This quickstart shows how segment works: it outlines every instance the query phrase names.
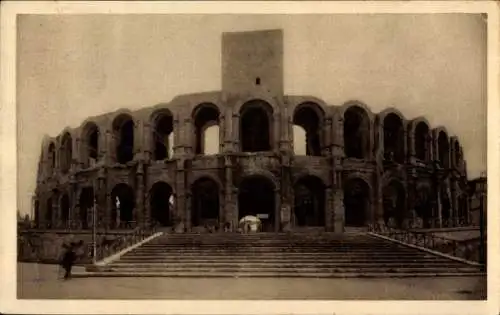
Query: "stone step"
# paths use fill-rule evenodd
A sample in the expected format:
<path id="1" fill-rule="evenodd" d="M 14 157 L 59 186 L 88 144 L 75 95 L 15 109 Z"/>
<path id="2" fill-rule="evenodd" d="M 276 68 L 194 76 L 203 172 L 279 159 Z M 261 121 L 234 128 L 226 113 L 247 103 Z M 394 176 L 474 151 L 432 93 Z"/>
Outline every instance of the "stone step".
<path id="1" fill-rule="evenodd" d="M 316 272 L 323 273 L 340 273 L 363 272 L 395 273 L 400 272 L 406 273 L 426 271 L 431 272 L 440 273 L 459 272 L 463 273 L 468 272 L 477 272 L 476 268 L 439 267 L 427 268 L 423 266 L 419 267 L 385 267 L 381 266 L 361 267 L 326 267 L 322 268 L 310 267 L 281 267 L 283 266 L 255 267 L 236 266 L 224 267 L 209 266 L 199 267 L 182 266 L 176 267 L 146 267 L 142 268 L 133 266 L 128 267 L 111 267 L 113 272 L 119 271 L 122 272 L 162 272 L 166 271 L 173 272 L 184 272 L 188 271 L 209 273 L 214 272 L 242 273 L 245 272 L 280 272 L 289 271 L 287 272 L 310 273 Z"/>
<path id="2" fill-rule="evenodd" d="M 164 277 L 193 278 L 271 278 L 390 278 L 443 277 L 484 276 L 484 273 L 476 272 L 451 272 L 441 273 L 423 270 L 416 272 L 399 272 L 395 273 L 373 272 L 357 271 L 359 272 L 338 272 L 334 273 L 328 272 L 316 272 L 277 271 L 243 272 L 201 272 L 196 271 L 186 272 L 187 271 L 179 272 L 162 271 L 160 272 L 143 271 L 127 272 L 120 271 L 112 272 L 76 272 L 71 275 L 75 278 L 90 277 Z"/>
<path id="3" fill-rule="evenodd" d="M 446 263 L 450 264 L 454 263 L 463 264 L 463 263 L 445 259 L 437 259 L 429 258 L 413 259 L 409 258 L 396 260 L 392 259 L 346 259 L 342 257 L 330 258 L 313 258 L 305 259 L 298 257 L 293 257 L 286 259 L 279 257 L 207 257 L 184 257 L 180 256 L 178 257 L 131 257 L 118 260 L 119 263 L 123 262 L 130 263 L 154 263 L 158 262 L 165 263 L 171 263 L 180 262 L 189 263 L 193 262 L 208 263 L 224 262 L 245 263 L 261 262 L 286 263 L 301 263 L 305 264 L 317 262 L 322 263 L 368 263 L 375 264 L 398 263 L 413 263 L 413 262 L 421 264 Z"/>
<path id="4" fill-rule="evenodd" d="M 291 255 L 337 255 L 360 256 L 389 256 L 398 257 L 399 255 L 403 255 L 417 256 L 422 253 L 417 253 L 410 251 L 377 251 L 345 251 L 331 250 L 327 251 L 323 250 L 296 250 L 290 249 L 286 250 L 266 249 L 255 250 L 249 249 L 233 249 L 235 250 L 217 248 L 215 249 L 170 249 L 167 248 L 162 250 L 146 250 L 142 249 L 129 252 L 128 255 L 132 254 L 145 255 L 170 254 L 196 254 L 203 255 L 211 253 L 229 255 L 262 255 L 266 254 Z"/>
<path id="5" fill-rule="evenodd" d="M 290 268 L 300 268 L 304 267 L 317 268 L 338 268 L 342 267 L 357 268 L 384 266 L 385 267 L 423 267 L 422 262 L 387 262 L 382 265 L 375 264 L 370 262 L 297 262 L 285 261 L 245 262 L 244 261 L 234 262 L 229 261 L 223 262 L 217 262 L 215 261 L 207 262 L 202 261 L 192 262 L 181 261 L 183 262 L 150 262 L 130 263 L 122 262 L 109 264 L 111 268 L 125 267 L 144 268 L 158 268 L 162 267 L 169 268 L 181 267 L 198 268 L 210 267 L 217 268 L 222 267 L 233 268 L 250 267 L 254 268 L 263 267 Z M 442 262 L 428 262 L 425 264 L 425 268 L 435 267 L 464 268 L 469 266 L 457 262 L 457 263 L 441 261 Z"/>

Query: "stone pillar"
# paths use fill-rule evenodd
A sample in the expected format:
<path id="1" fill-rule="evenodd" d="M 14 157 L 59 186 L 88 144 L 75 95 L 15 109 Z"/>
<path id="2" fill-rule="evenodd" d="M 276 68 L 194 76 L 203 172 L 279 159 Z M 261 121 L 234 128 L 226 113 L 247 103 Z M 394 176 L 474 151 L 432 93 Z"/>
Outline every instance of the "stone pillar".
<path id="1" fill-rule="evenodd" d="M 275 207 L 275 212 L 274 219 L 275 217 L 274 224 L 274 229 L 275 233 L 280 231 L 281 219 L 281 210 L 282 204 L 280 196 L 281 192 L 281 187 L 276 187 L 274 191 Z"/>
<path id="2" fill-rule="evenodd" d="M 287 151 L 284 151 L 281 157 L 281 185 L 280 189 L 281 193 L 280 222 L 280 226 L 282 230 L 290 230 L 291 226 L 291 211 L 293 204 L 293 184 L 292 182 L 290 156 L 289 156 Z"/>
<path id="3" fill-rule="evenodd" d="M 459 210 L 458 212 L 459 205 L 459 201 L 458 197 L 459 191 L 458 183 L 456 179 L 451 180 L 451 213 L 452 221 L 454 226 L 458 226 L 459 224 Z"/>
<path id="4" fill-rule="evenodd" d="M 442 187 L 438 186 L 437 199 L 438 223 L 438 227 L 443 227 L 442 214 L 442 208 L 441 197 L 442 199 L 441 192 L 441 188 Z"/>
<path id="5" fill-rule="evenodd" d="M 230 223 L 232 229 L 236 229 L 238 225 L 238 215 L 235 210 L 236 210 L 236 200 L 233 195 L 235 189 L 233 185 L 233 174 L 231 157 L 226 155 L 225 158 L 225 186 L 224 191 L 225 197 L 224 195 L 225 201 L 225 214 L 224 216 L 225 222 Z"/>
<path id="6" fill-rule="evenodd" d="M 137 195 L 136 200 L 136 207 L 134 208 L 135 214 L 134 212 L 134 216 L 136 223 L 136 225 L 139 226 L 143 227 L 145 226 L 144 217 L 144 179 L 143 166 L 142 162 L 140 162 L 137 167 L 136 180 L 137 184 L 136 191 Z"/>
<path id="7" fill-rule="evenodd" d="M 272 122 L 273 130 L 270 131 L 270 132 L 272 136 L 272 140 L 271 147 L 272 145 L 271 151 L 279 151 L 280 147 L 280 145 L 281 131 L 280 133 L 281 125 L 280 120 L 281 114 L 277 111 L 273 113 Z"/>
<path id="8" fill-rule="evenodd" d="M 341 233 L 345 232 L 344 231 L 345 223 L 345 211 L 343 197 L 343 190 L 338 187 L 341 186 L 337 183 L 335 186 L 333 199 L 334 217 L 333 228 L 334 232 Z M 337 178 L 340 175 L 336 175 Z"/>
<path id="9" fill-rule="evenodd" d="M 241 138 L 240 131 L 240 114 L 238 113 L 233 113 L 232 116 L 232 132 L 230 135 L 231 138 L 233 143 L 233 148 L 231 149 L 235 152 L 241 152 L 241 147 L 240 138 Z"/>
<path id="10" fill-rule="evenodd" d="M 233 141 L 232 136 L 233 138 L 233 121 L 234 119 L 232 113 L 232 109 L 229 105 L 225 108 L 225 112 L 224 123 L 221 127 L 221 128 L 220 132 L 224 135 L 223 140 L 224 141 L 223 152 L 230 152 L 234 151 Z"/>
<path id="11" fill-rule="evenodd" d="M 407 142 L 407 151 L 406 151 L 410 160 L 410 161 L 416 156 L 415 143 L 415 131 L 416 125 L 415 123 L 411 123 L 409 128 L 407 131 L 407 135 L 405 138 Z"/>
<path id="12" fill-rule="evenodd" d="M 335 211 L 334 213 L 335 207 L 334 200 L 335 198 L 334 193 L 334 189 L 332 189 L 330 185 L 325 191 L 325 230 L 329 232 L 335 231 L 334 230 L 335 226 L 334 225 L 334 217 Z"/>
<path id="13" fill-rule="evenodd" d="M 333 189 L 332 214 L 332 218 L 330 221 L 333 227 L 333 232 L 342 233 L 344 232 L 345 218 L 345 213 L 343 197 L 344 197 L 343 188 L 342 172 L 343 170 L 342 160 L 344 156 L 343 122 L 343 117 L 337 114 L 334 114 L 332 122 L 331 134 L 332 144 L 332 159 L 331 181 Z"/>
<path id="14" fill-rule="evenodd" d="M 182 230 L 190 225 L 190 217 L 187 216 L 186 201 L 186 196 L 185 181 L 184 158 L 181 159 L 177 159 L 176 180 L 175 185 L 176 183 L 176 197 L 175 195 L 176 201 L 176 213 L 180 220 L 180 226 L 175 229 Z"/>
<path id="15" fill-rule="evenodd" d="M 174 134 L 173 139 L 173 157 L 171 158 L 178 158 L 181 154 L 182 156 L 180 142 L 181 144 L 181 126 L 180 121 L 179 114 L 178 114 L 173 117 L 173 130 Z M 151 133 L 154 128 L 152 125 L 150 135 L 151 137 Z M 151 151 L 155 150 L 151 147 Z M 152 138 L 150 142 L 151 143 L 152 142 Z"/>
<path id="16" fill-rule="evenodd" d="M 60 209 L 59 205 L 60 195 L 58 192 L 57 194 L 53 194 L 52 201 L 52 210 L 53 208 L 52 215 L 52 227 L 55 228 L 59 228 L 60 226 Z"/>

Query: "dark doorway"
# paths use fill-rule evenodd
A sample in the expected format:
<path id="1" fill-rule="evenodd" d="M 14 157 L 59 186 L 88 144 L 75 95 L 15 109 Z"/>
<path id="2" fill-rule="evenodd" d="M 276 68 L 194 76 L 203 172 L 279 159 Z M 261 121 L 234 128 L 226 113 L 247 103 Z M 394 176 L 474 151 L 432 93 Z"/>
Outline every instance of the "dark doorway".
<path id="1" fill-rule="evenodd" d="M 82 189 L 79 202 L 80 210 L 80 211 L 79 215 L 82 228 L 85 229 L 89 228 L 89 213 L 91 214 L 93 210 L 94 204 L 94 192 L 92 187 L 86 187 Z"/>
<path id="2" fill-rule="evenodd" d="M 344 112 L 344 148 L 346 157 L 351 158 L 363 159 L 368 157 L 369 149 L 369 118 L 365 110 L 358 106 L 351 106 Z"/>
<path id="3" fill-rule="evenodd" d="M 67 173 L 70 169 L 71 168 L 72 156 L 72 139 L 71 135 L 67 132 L 66 132 L 63 137 L 61 142 L 62 142 L 61 148 L 60 151 L 60 168 L 63 173 Z"/>
<path id="4" fill-rule="evenodd" d="M 199 105 L 194 111 L 193 116 L 195 128 L 195 154 L 206 154 L 205 141 L 205 131 L 210 127 L 219 125 L 219 117 L 220 113 L 216 105 L 209 103 Z"/>
<path id="5" fill-rule="evenodd" d="M 209 178 L 200 178 L 193 183 L 192 188 L 192 226 L 216 225 L 219 221 L 219 188 L 217 183 L 213 180 Z"/>
<path id="6" fill-rule="evenodd" d="M 264 101 L 254 100 L 243 105 L 240 111 L 240 132 L 241 150 L 244 152 L 254 152 L 267 151 L 271 150 L 271 131 L 272 107 Z"/>
<path id="7" fill-rule="evenodd" d="M 172 195 L 172 190 L 171 186 L 164 182 L 158 182 L 153 185 L 150 192 L 150 207 L 152 215 L 152 219 L 156 222 L 154 225 L 158 225 L 167 227 L 172 225 L 172 217 L 171 210 L 170 199 Z"/>
<path id="8" fill-rule="evenodd" d="M 154 155 L 153 153 L 154 160 L 163 160 L 171 157 L 169 151 L 171 146 L 169 137 L 173 131 L 173 118 L 172 114 L 168 111 L 163 111 L 157 114 L 153 122 L 153 128 L 154 150 Z"/>
<path id="9" fill-rule="evenodd" d="M 306 155 L 311 156 L 321 156 L 322 144 L 322 136 L 321 134 L 322 130 L 324 113 L 318 105 L 314 103 L 305 103 L 298 106 L 293 116 L 293 124 L 301 127 L 305 130 L 306 134 Z"/>
<path id="10" fill-rule="evenodd" d="M 52 198 L 47 199 L 46 208 L 45 216 L 46 226 L 49 228 L 51 228 L 53 224 L 53 202 Z"/>
<path id="11" fill-rule="evenodd" d="M 307 226 L 324 226 L 325 222 L 325 189 L 323 183 L 319 178 L 312 176 L 307 176 L 300 179 L 295 186 L 295 200 L 294 205 L 295 225 L 300 227 Z"/>
<path id="12" fill-rule="evenodd" d="M 132 118 L 128 115 L 121 115 L 116 118 L 113 124 L 113 128 L 117 144 L 116 151 L 116 157 L 118 163 L 123 164 L 133 160 L 134 146 L 134 123 Z"/>
<path id="13" fill-rule="evenodd" d="M 432 223 L 431 224 L 432 216 L 432 209 L 430 189 L 428 186 L 422 186 L 417 188 L 416 194 L 415 209 L 416 214 L 422 219 L 423 223 L 423 227 L 426 228 L 431 227 Z"/>
<path id="14" fill-rule="evenodd" d="M 366 182 L 358 178 L 348 179 L 344 185 L 344 196 L 345 218 L 345 225 L 355 227 L 364 227 L 367 223 L 367 214 L 369 209 L 370 201 L 370 194 L 369 187 Z"/>
<path id="15" fill-rule="evenodd" d="M 36 200 L 34 204 L 34 221 L 35 227 L 39 228 L 40 226 L 40 204 L 38 200 Z"/>
<path id="16" fill-rule="evenodd" d="M 124 227 L 128 228 L 132 226 L 134 219 L 134 215 L 133 211 L 135 207 L 135 194 L 133 189 L 127 184 L 122 183 L 115 186 L 111 192 L 112 204 L 111 219 L 113 224 L 117 227 Z M 119 224 L 117 222 L 119 217 Z"/>
<path id="17" fill-rule="evenodd" d="M 439 161 L 442 167 L 445 168 L 449 168 L 450 164 L 449 162 L 450 158 L 449 149 L 449 142 L 447 134 L 443 131 L 439 131 L 438 141 L 438 145 Z"/>
<path id="18" fill-rule="evenodd" d="M 429 161 L 429 128 L 425 122 L 419 122 L 415 129 L 415 152 L 416 158 L 422 161 Z"/>
<path id="19" fill-rule="evenodd" d="M 267 218 L 261 218 L 263 231 L 271 232 L 275 230 L 274 223 L 275 225 L 275 195 L 274 190 L 275 188 L 272 182 L 268 179 L 262 176 L 252 176 L 250 177 L 244 178 L 240 185 L 238 197 L 239 219 L 240 219 L 248 215 L 256 216 L 259 214 L 267 215 Z"/>
<path id="20" fill-rule="evenodd" d="M 406 213 L 406 196 L 404 187 L 399 181 L 393 180 L 383 188 L 383 194 L 384 221 L 387 224 L 391 218 L 393 218 L 397 227 L 401 227 Z"/>
<path id="21" fill-rule="evenodd" d="M 403 122 L 401 118 L 397 115 L 393 113 L 389 113 L 384 119 L 383 125 L 384 133 L 384 159 L 388 161 L 393 161 L 399 163 L 404 163 L 405 156 L 404 143 L 404 131 Z"/>
<path id="22" fill-rule="evenodd" d="M 70 205 L 69 198 L 67 194 L 64 194 L 61 199 L 60 209 L 61 213 L 61 219 L 64 226 L 68 226 L 69 220 L 70 209 Z"/>

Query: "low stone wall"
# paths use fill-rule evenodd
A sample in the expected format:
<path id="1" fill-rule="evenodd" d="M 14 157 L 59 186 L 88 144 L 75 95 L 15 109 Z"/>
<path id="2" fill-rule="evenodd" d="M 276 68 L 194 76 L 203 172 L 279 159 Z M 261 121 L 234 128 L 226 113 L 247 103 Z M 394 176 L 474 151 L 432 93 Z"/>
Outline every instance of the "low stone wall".
<path id="1" fill-rule="evenodd" d="M 82 246 L 76 251 L 80 257 L 76 264 L 86 264 L 91 262 L 92 240 L 92 231 L 86 231 L 42 230 L 25 230 L 18 232 L 18 237 L 17 241 L 18 245 L 18 261 L 25 262 L 58 263 L 64 251 L 63 244 L 83 242 Z M 98 231 L 96 241 L 98 247 L 107 246 L 120 241 L 125 236 L 131 233 L 131 231 L 114 231 L 110 232 Z"/>

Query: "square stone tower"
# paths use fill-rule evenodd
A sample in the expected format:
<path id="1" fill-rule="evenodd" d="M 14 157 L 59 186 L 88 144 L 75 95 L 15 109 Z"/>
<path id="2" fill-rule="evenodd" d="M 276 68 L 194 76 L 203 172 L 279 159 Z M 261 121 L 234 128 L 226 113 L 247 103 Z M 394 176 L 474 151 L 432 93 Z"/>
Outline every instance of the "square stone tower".
<path id="1" fill-rule="evenodd" d="M 271 94 L 273 96 L 283 96 L 283 30 L 263 30 L 258 31 L 222 33 L 222 91 L 226 94 L 248 94 L 254 92 L 262 92 Z"/>

